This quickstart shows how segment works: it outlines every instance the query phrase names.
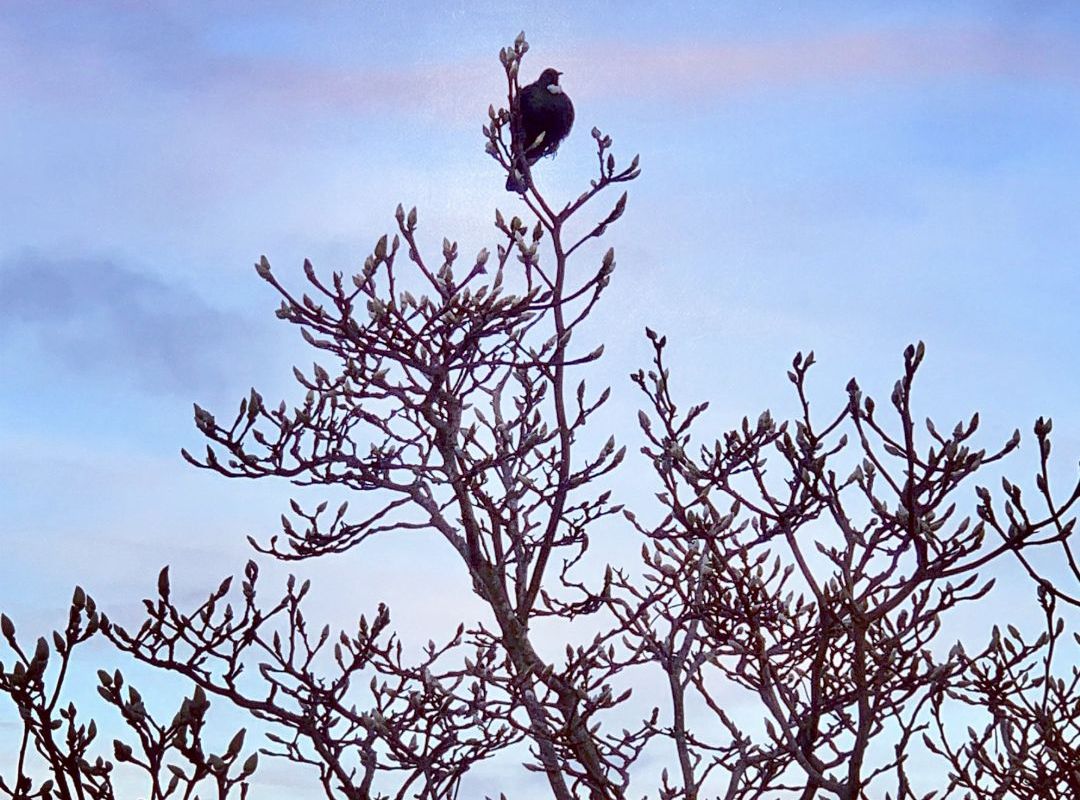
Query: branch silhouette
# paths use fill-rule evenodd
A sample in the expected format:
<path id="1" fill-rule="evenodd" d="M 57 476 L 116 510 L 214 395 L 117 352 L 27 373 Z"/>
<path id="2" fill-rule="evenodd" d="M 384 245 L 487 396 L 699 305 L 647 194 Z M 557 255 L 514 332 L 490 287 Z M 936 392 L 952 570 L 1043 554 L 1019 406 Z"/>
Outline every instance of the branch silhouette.
<path id="1" fill-rule="evenodd" d="M 611 137 L 592 129 L 597 171 L 577 197 L 558 202 L 542 190 L 545 161 L 524 159 L 515 138 L 519 70 L 529 47 L 523 34 L 501 52 L 507 105 L 489 109 L 484 148 L 506 176 L 521 178 L 522 217 L 496 212 L 494 248 L 464 259 L 450 238 L 433 254 L 421 244 L 419 212 L 397 206 L 394 229 L 376 241 L 357 274 L 322 273 L 305 260 L 302 280 L 283 276 L 261 257 L 256 273 L 281 297 L 277 317 L 296 327 L 316 358 L 310 368 L 293 367 L 299 401 L 270 403 L 254 388 L 228 416 L 195 406 L 194 421 L 206 450 L 181 453 L 190 464 L 230 478 L 282 478 L 363 499 L 352 506 L 291 502 L 278 532 L 250 543 L 265 558 L 290 561 L 339 556 L 375 537 L 419 532 L 442 539 L 485 609 L 485 618 L 433 636 L 415 655 L 392 626 L 389 607 L 379 604 L 347 632 L 308 622 L 303 607 L 311 583 L 290 577 L 279 592 L 263 588 L 255 560 L 194 606 L 176 601 L 166 566 L 140 619 L 121 626 L 76 588 L 67 627 L 28 650 L 5 615 L 0 626 L 10 657 L 0 667 L 0 688 L 21 719 L 18 763 L 0 770 L 0 795 L 13 798 L 115 798 L 115 768 L 135 769 L 151 798 L 248 795 L 260 758 L 293 762 L 325 798 L 354 800 L 467 797 L 467 777 L 498 755 L 518 757 L 543 791 L 558 800 L 816 798 L 1074 798 L 1080 793 L 1076 670 L 1063 677 L 1064 609 L 1080 606 L 1080 573 L 1071 547 L 1080 482 L 1063 495 L 1050 491 L 1050 420 L 1034 425 L 1040 458 L 1034 503 L 1007 479 L 999 497 L 975 483 L 1018 448 L 1020 433 L 994 449 L 978 444 L 979 415 L 947 432 L 929 420 L 918 424 L 912 397 L 925 346 L 908 346 L 892 397 L 881 408 L 852 380 L 834 411 L 812 414 L 808 378 L 815 354 L 796 355 L 789 374 L 800 412 L 780 422 L 768 411 L 718 435 L 709 425 L 706 399 L 682 406 L 666 360 L 667 338 L 646 328 L 652 363 L 630 376 L 640 398 L 641 459 L 657 485 L 657 498 L 621 504 L 617 472 L 628 452 L 613 434 L 587 450 L 611 391 L 586 386 L 604 350 L 587 326 L 617 266 L 613 248 L 590 260 L 585 255 L 626 212 L 627 193 L 614 193 L 640 175 L 639 158 L 617 162 Z M 169 724 L 157 721 L 119 671 L 100 671 L 96 687 L 126 738 L 98 755 L 98 726 L 62 700 L 73 650 L 99 636 L 137 663 L 185 678 L 193 689 Z M 986 571 L 1015 561 L 1041 611 L 1039 636 L 993 626 L 974 656 L 946 637 L 946 621 L 975 616 L 995 588 Z M 213 702 L 247 714 L 266 736 L 257 754 L 241 729 L 215 754 L 204 740 Z M 589 536 L 599 523 L 624 528 L 641 560 L 596 567 Z M 1055 552 L 1075 586 L 1052 582 L 1038 553 Z M 565 654 L 537 636 L 555 622 L 566 632 Z M 943 776 L 927 795 L 928 762 Z M 956 719 L 982 724 L 958 736 Z M 594 637 L 577 645 L 576 629 Z"/>

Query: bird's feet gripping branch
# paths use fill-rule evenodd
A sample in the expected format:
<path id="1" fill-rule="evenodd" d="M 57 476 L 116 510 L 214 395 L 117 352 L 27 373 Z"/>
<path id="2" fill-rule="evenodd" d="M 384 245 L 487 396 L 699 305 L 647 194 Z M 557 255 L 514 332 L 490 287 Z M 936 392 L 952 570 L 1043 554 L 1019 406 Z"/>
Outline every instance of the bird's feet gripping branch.
<path id="1" fill-rule="evenodd" d="M 522 32 L 511 47 L 500 49 L 500 59 L 506 73 L 508 91 L 506 108 L 489 107 L 489 123 L 482 128 L 487 141 L 486 150 L 507 172 L 506 190 L 523 195 L 535 189 L 531 168 L 543 157 L 554 154 L 572 129 L 575 117 L 574 106 L 558 80 L 563 73 L 553 68 L 544 69 L 537 80 L 523 87 L 518 84 L 519 67 L 529 47 Z M 592 182 L 593 193 L 610 184 L 630 180 L 640 174 L 636 155 L 629 167 L 616 171 L 613 157 L 608 152 L 612 140 L 593 127 L 592 134 L 597 143 L 600 162 L 600 178 Z"/>

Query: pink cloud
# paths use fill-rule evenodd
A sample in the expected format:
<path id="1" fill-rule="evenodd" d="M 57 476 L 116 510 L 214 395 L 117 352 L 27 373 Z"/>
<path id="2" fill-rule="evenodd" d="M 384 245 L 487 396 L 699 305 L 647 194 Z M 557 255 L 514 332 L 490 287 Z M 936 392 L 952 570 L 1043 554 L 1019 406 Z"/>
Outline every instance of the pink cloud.
<path id="1" fill-rule="evenodd" d="M 657 98 L 685 102 L 741 91 L 817 83 L 874 80 L 924 81 L 953 77 L 1010 77 L 1027 80 L 1075 82 L 1080 72 L 1080 49 L 1065 36 L 1033 31 L 1011 33 L 970 27 L 861 31 L 743 42 L 685 41 L 652 45 L 604 41 L 588 48 L 529 55 L 524 79 L 551 63 L 567 71 L 566 84 L 574 97 Z M 477 111 L 502 98 L 503 82 L 495 55 L 457 62 L 377 66 L 315 65 L 294 59 L 223 57 L 189 49 L 161 55 L 163 64 L 148 64 L 140 57 L 93 48 L 92 43 L 62 52 L 35 49 L 11 40 L 4 43 L 0 64 L 8 78 L 6 94 L 78 104 L 133 93 L 176 93 L 238 112 L 308 113 L 340 115 L 417 114 L 438 119 L 443 124 L 475 124 Z"/>
<path id="2" fill-rule="evenodd" d="M 856 82 L 870 78 L 917 82 L 955 77 L 1014 78 L 1026 80 L 1075 82 L 1080 74 L 1080 49 L 1066 37 L 1030 34 L 1010 35 L 979 29 L 915 29 L 836 34 L 743 43 L 673 42 L 656 45 L 629 45 L 623 42 L 601 43 L 587 50 L 548 53 L 542 64 L 537 53 L 527 59 L 523 80 L 551 63 L 567 72 L 567 87 L 577 98 L 596 97 L 655 98 L 682 101 L 740 91 L 827 82 Z M 232 98 L 276 106 L 331 110 L 344 113 L 421 112 L 451 124 L 476 122 L 476 109 L 501 100 L 504 86 L 500 68 L 494 57 L 463 62 L 380 69 L 314 67 L 293 62 L 272 62 L 242 67 L 222 71 L 217 88 Z"/>
<path id="3" fill-rule="evenodd" d="M 568 53 L 560 62 L 579 77 L 572 79 L 579 94 L 642 96 L 699 97 L 749 89 L 882 78 L 916 81 L 953 77 L 1010 77 L 1033 80 L 1065 80 L 1073 84 L 1080 75 L 1080 48 L 1064 37 L 1032 34 L 1005 35 L 988 30 L 966 28 L 868 31 L 744 43 L 668 43 L 663 45 L 632 47 L 616 43 L 601 46 L 586 55 Z"/>

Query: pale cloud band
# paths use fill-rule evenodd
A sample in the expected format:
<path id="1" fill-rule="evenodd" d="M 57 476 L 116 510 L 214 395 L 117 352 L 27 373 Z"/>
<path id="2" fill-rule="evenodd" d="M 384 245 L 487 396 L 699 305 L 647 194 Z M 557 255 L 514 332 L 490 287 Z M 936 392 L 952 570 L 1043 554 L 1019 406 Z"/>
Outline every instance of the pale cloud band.
<path id="1" fill-rule="evenodd" d="M 1000 27 L 948 24 L 779 35 L 753 40 L 668 40 L 657 44 L 597 40 L 586 47 L 552 42 L 544 56 L 565 70 L 577 97 L 629 98 L 694 103 L 734 91 L 763 90 L 808 84 L 888 79 L 905 83 L 959 78 L 1006 78 L 1075 84 L 1080 74 L 1080 50 L 1074 37 L 1043 28 L 1007 30 Z M 443 61 L 378 65 L 329 58 L 313 46 L 313 56 L 219 53 L 191 34 L 169 44 L 164 58 L 146 42 L 124 49 L 105 49 L 93 40 L 77 41 L 63 51 L 43 50 L 11 28 L 0 28 L 0 64 L 7 78 L 0 94 L 76 104 L 146 92 L 187 95 L 205 105 L 241 114 L 263 111 L 351 116 L 377 114 L 435 115 L 447 124 L 470 125 L 476 122 L 476 109 L 501 97 L 501 73 L 493 56 Z"/>

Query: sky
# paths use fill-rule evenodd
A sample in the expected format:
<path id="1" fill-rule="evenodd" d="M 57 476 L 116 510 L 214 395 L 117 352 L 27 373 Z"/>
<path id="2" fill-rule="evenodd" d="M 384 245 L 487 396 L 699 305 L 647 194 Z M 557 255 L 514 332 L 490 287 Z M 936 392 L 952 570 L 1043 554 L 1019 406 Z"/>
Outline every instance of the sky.
<path id="1" fill-rule="evenodd" d="M 311 362 L 292 329 L 274 320 L 275 298 L 251 267 L 262 253 L 298 286 L 304 257 L 323 270 L 355 268 L 392 221 L 397 202 L 419 207 L 423 242 L 458 239 L 467 254 L 494 242 L 494 208 L 520 213 L 479 133 L 489 104 L 503 99 L 498 50 L 524 28 L 531 46 L 522 75 L 556 65 L 577 110 L 576 127 L 555 158 L 541 164 L 541 184 L 552 197 L 575 197 L 591 173 L 591 126 L 612 134 L 619 157 L 641 154 L 643 170 L 622 221 L 606 235 L 619 257 L 613 285 L 590 330 L 608 349 L 598 376 L 615 390 L 604 424 L 633 442 L 638 401 L 625 375 L 648 360 L 645 324 L 667 334 L 677 389 L 686 400 L 712 400 L 708 422 L 717 433 L 770 406 L 778 417 L 794 408 L 784 373 L 796 351 L 816 351 L 813 387 L 823 409 L 841 404 L 849 377 L 886 399 L 908 343 L 924 339 L 928 353 L 918 390 L 922 412 L 951 424 L 980 410 L 988 444 L 1025 432 L 1017 469 L 1025 479 L 1033 467 L 1030 425 L 1039 414 L 1055 418 L 1055 466 L 1068 479 L 1080 457 L 1078 208 L 1080 187 L 1080 7 L 1070 3 L 549 3 L 181 2 L 4 2 L 0 3 L 0 448 L 0 605 L 28 632 L 61 625 L 72 585 L 80 582 L 108 607 L 132 611 L 164 563 L 193 599 L 249 558 L 245 534 L 271 534 L 290 494 L 288 485 L 232 482 L 189 468 L 178 452 L 201 444 L 190 418 L 192 401 L 224 414 L 255 384 L 268 397 L 291 397 L 290 365 Z M 347 621 L 388 597 L 402 631 L 446 630 L 477 610 L 434 542 L 379 542 L 336 563 L 298 566 L 322 577 L 313 613 Z M 628 487 L 645 479 L 641 461 L 624 468 Z M 428 591 L 403 589 L 403 573 Z"/>

